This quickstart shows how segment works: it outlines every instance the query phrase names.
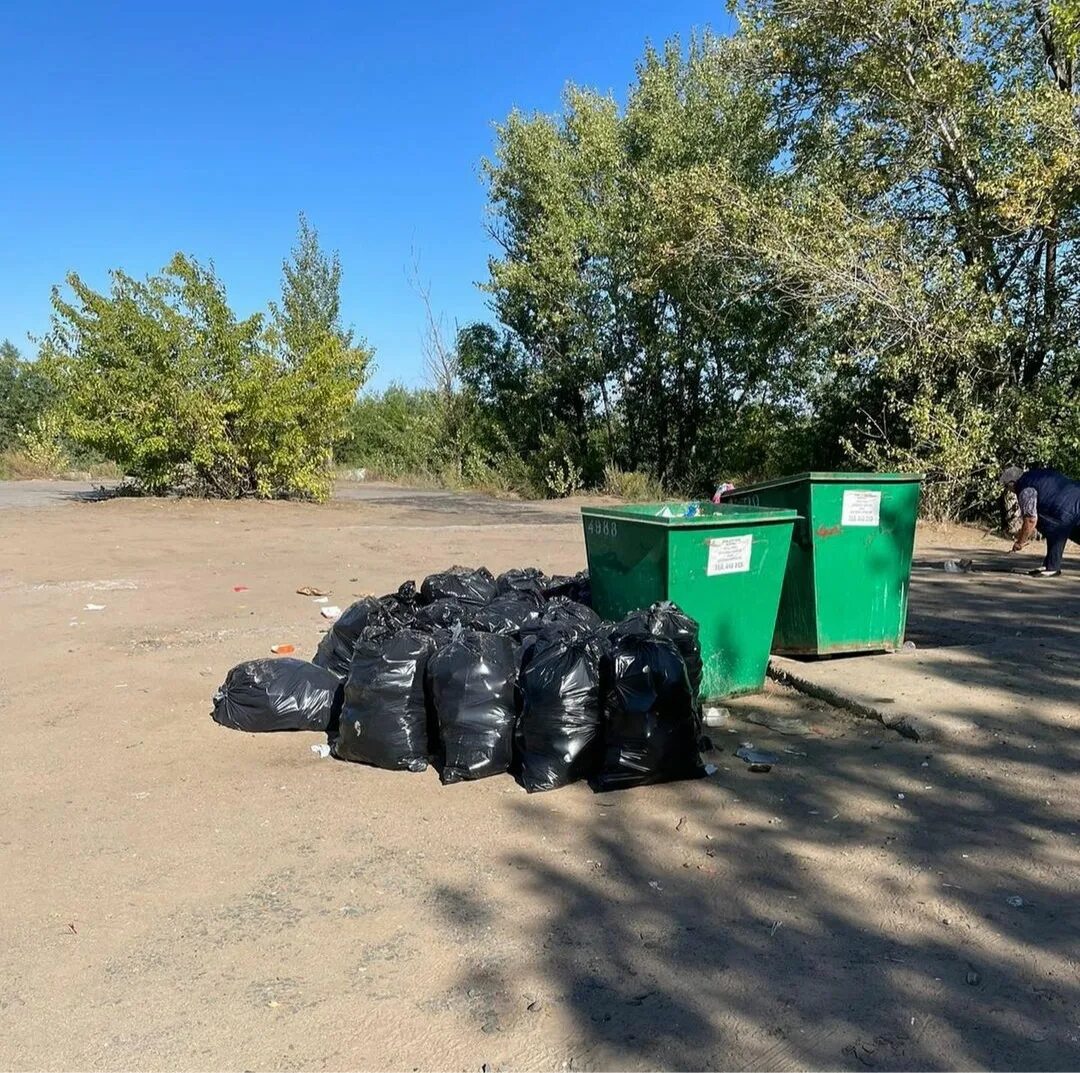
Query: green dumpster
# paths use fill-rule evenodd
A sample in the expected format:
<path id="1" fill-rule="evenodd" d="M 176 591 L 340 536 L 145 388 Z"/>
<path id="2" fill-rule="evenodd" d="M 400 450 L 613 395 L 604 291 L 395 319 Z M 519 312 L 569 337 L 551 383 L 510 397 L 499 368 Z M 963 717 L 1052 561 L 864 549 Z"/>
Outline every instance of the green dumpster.
<path id="1" fill-rule="evenodd" d="M 738 489 L 723 500 L 754 507 L 789 508 L 800 513 L 787 566 L 772 651 L 795 655 L 821 655 L 897 649 L 903 643 L 921 474 L 810 472 Z"/>
<path id="2" fill-rule="evenodd" d="M 581 508 L 594 607 L 604 619 L 615 620 L 660 600 L 671 600 L 699 623 L 703 666 L 702 697 L 717 697 L 762 689 L 796 513 L 791 509 L 765 510 L 743 506 L 702 504 L 691 518 L 686 516 L 687 503 L 657 503 L 604 508 Z"/>

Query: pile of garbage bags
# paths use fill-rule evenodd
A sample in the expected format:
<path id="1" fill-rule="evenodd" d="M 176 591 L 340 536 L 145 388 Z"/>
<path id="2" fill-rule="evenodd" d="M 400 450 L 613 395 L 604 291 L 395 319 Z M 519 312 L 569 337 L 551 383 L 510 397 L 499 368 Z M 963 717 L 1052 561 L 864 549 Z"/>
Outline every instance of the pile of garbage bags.
<path id="1" fill-rule="evenodd" d="M 588 574 L 549 577 L 537 568 L 512 569 L 496 577 L 487 570 L 455 566 L 379 598 L 365 597 L 348 607 L 324 636 L 311 662 L 287 658 L 248 661 L 232 669 L 214 697 L 214 721 L 244 731 L 325 730 L 333 757 L 392 770 L 418 772 L 434 765 L 444 785 L 511 772 L 529 792 L 552 790 L 585 779 L 597 792 L 696 777 L 704 773 L 699 756 L 701 661 L 697 624 L 672 603 L 658 603 L 617 623 L 603 622 L 592 608 Z"/>

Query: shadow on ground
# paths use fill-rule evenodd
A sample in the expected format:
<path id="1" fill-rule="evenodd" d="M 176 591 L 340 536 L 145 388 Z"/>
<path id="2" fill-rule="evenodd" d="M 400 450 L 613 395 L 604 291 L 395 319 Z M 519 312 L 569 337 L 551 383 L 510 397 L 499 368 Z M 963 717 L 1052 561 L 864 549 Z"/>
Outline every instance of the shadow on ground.
<path id="1" fill-rule="evenodd" d="M 584 862 L 522 851 L 508 859 L 544 911 L 519 925 L 527 932 L 546 979 L 545 1001 L 566 1008 L 578 1030 L 576 1068 L 919 1068 L 1072 1069 L 1080 1062 L 1077 962 L 1080 925 L 1073 885 L 1031 874 L 1026 859 L 1051 833 L 1075 840 L 1078 819 L 1051 800 L 1035 801 L 970 765 L 961 770 L 940 754 L 925 761 L 919 748 L 860 741 L 805 742 L 807 754 L 766 776 L 722 775 L 715 781 L 596 799 Z M 1076 744 L 1052 756 L 1029 752 L 1027 735 L 989 749 L 982 758 L 995 768 L 1004 757 L 1035 768 L 1047 782 L 1080 759 Z M 858 873 L 819 868 L 816 862 L 845 844 L 875 847 L 873 866 Z M 544 813 L 532 800 L 518 804 L 537 834 L 556 844 L 564 834 L 558 812 Z M 515 981 L 482 964 L 461 980 L 468 992 L 514 991 Z M 458 890 L 450 900 L 456 920 L 469 917 L 468 893 Z M 800 763 L 814 774 L 804 779 L 782 771 Z M 745 807 L 746 820 L 734 820 L 733 796 Z"/>
<path id="2" fill-rule="evenodd" d="M 519 924 L 543 972 L 545 1002 L 565 1011 L 575 1026 L 573 1068 L 1071 1069 L 1080 1066 L 1080 905 L 1076 899 L 1080 741 L 1070 718 L 1076 711 L 1075 656 L 1080 635 L 1080 585 L 1041 587 L 1033 581 L 980 574 L 950 576 L 918 564 L 912 585 L 913 627 L 919 636 L 974 646 L 965 668 L 925 652 L 926 698 L 977 719 L 979 732 L 961 744 L 932 746 L 899 740 L 876 724 L 852 722 L 846 732 L 780 734 L 744 720 L 720 736 L 719 772 L 709 780 L 596 797 L 587 830 L 573 829 L 556 793 L 546 810 L 533 798 L 516 803 L 536 837 L 506 861 L 542 911 Z M 469 993 L 513 994 L 517 981 L 500 976 L 498 958 L 479 957 L 461 981 Z M 778 752 L 782 762 L 766 775 L 752 775 L 732 755 L 743 738 Z M 1002 655 L 1001 636 L 1016 626 L 1041 653 L 1037 661 Z M 447 888 L 445 924 L 460 925 L 478 891 Z M 737 719 L 752 712 L 752 702 L 735 705 Z"/>

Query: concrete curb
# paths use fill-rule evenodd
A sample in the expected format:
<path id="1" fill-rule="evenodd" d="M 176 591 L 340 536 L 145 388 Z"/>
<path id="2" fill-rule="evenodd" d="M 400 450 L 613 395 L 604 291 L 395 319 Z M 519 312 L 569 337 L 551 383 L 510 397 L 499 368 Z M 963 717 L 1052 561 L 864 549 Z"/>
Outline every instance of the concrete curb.
<path id="1" fill-rule="evenodd" d="M 771 657 L 768 664 L 767 673 L 770 678 L 788 687 L 864 718 L 872 719 L 907 738 L 918 741 L 931 739 L 933 735 L 926 725 L 874 706 L 869 705 L 835 689 L 810 680 L 799 674 L 797 662 L 776 657 Z"/>

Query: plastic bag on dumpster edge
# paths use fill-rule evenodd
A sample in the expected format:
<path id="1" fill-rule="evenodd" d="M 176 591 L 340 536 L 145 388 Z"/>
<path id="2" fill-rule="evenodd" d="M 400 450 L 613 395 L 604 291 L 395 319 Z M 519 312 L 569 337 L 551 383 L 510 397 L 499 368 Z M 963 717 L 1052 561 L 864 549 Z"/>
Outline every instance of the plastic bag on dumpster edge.
<path id="1" fill-rule="evenodd" d="M 601 646 L 597 638 L 546 638 L 540 635 L 534 653 L 522 675 L 521 688 L 523 706 L 515 738 L 521 763 L 521 781 L 528 793 L 556 789 L 597 773 L 602 756 L 601 679 Z"/>
<path id="2" fill-rule="evenodd" d="M 356 647 L 344 689 L 344 704 L 340 721 L 340 733 L 333 747 L 333 754 L 340 759 L 370 764 L 382 768 L 418 772 L 426 769 L 428 757 L 428 711 L 425 688 L 425 676 L 428 660 L 435 647 L 433 636 L 405 628 L 375 642 L 363 636 Z"/>
<path id="3" fill-rule="evenodd" d="M 446 784 L 498 774 L 508 770 L 512 757 L 513 734 L 516 714 L 516 652 L 514 643 L 506 636 L 462 630 L 455 632 L 451 640 L 437 649 L 428 661 L 428 677 L 431 696 L 438 723 L 442 782 Z"/>
<path id="4" fill-rule="evenodd" d="M 368 627 L 386 624 L 386 611 L 375 597 L 365 597 L 348 606 L 319 643 L 313 662 L 320 667 L 324 667 L 342 679 L 347 677 L 354 648 L 362 632 Z"/>
<path id="5" fill-rule="evenodd" d="M 597 792 L 655 783 L 700 777 L 704 772 L 699 759 L 695 700 L 692 696 L 684 660 L 672 640 L 648 633 L 640 627 L 620 632 L 617 626 L 612 632 L 605 673 L 604 722 L 604 753 L 600 770 L 589 782 Z"/>
<path id="6" fill-rule="evenodd" d="M 341 683 L 333 673 L 324 668 L 300 659 L 283 657 L 246 661 L 232 668 L 214 696 L 212 717 L 219 725 L 250 732 L 264 732 L 294 730 L 326 731 L 335 728 L 341 697 Z"/>
<path id="7" fill-rule="evenodd" d="M 483 567 L 474 570 L 460 566 L 454 566 L 445 571 L 430 575 L 423 580 L 421 587 L 422 603 L 431 603 L 437 600 L 449 598 L 481 606 L 488 603 L 497 596 L 494 578 L 490 571 Z"/>
<path id="8" fill-rule="evenodd" d="M 669 601 L 656 602 L 647 609 L 636 611 L 615 627 L 615 631 L 624 631 L 634 622 L 641 622 L 646 630 L 654 635 L 665 637 L 672 641 L 680 651 L 686 665 L 693 697 L 697 700 L 700 694 L 703 671 L 700 648 L 698 623 L 687 615 L 675 604 Z"/>

